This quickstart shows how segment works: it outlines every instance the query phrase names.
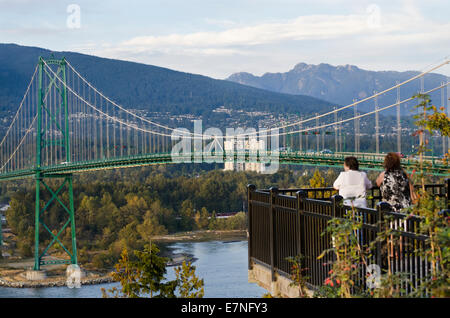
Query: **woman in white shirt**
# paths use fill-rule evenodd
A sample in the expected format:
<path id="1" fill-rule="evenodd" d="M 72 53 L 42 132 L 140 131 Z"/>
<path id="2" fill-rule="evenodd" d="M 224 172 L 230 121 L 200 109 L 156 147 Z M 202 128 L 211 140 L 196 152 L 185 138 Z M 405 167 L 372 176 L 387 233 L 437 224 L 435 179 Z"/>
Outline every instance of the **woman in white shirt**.
<path id="1" fill-rule="evenodd" d="M 341 172 L 337 179 L 334 181 L 333 187 L 337 190 L 339 190 L 339 194 L 344 198 L 344 205 L 350 205 L 353 203 L 354 207 L 358 207 L 367 208 L 366 195 L 366 190 L 372 189 L 372 183 L 367 177 L 366 173 L 358 170 L 359 164 L 356 157 L 346 157 L 344 163 L 344 172 Z"/>

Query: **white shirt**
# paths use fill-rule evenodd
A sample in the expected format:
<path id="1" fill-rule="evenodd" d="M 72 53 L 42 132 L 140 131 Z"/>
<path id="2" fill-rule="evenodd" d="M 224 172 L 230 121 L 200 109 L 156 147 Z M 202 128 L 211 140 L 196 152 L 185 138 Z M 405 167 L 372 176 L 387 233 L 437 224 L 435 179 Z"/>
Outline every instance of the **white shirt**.
<path id="1" fill-rule="evenodd" d="M 341 172 L 337 179 L 335 181 L 333 185 L 334 188 L 339 190 L 339 194 L 345 199 L 344 204 L 350 204 L 350 198 L 354 198 L 353 202 L 354 206 L 365 207 L 367 206 L 365 197 L 366 195 L 366 190 L 367 190 L 372 188 L 372 183 L 367 177 L 366 173 L 364 172 L 352 170 Z"/>

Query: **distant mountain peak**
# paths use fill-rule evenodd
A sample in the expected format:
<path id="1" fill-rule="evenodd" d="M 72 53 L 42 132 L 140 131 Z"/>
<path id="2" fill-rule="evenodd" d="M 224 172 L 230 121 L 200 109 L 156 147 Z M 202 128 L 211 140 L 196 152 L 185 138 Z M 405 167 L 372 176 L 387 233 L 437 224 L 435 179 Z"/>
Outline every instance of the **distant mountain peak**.
<path id="1" fill-rule="evenodd" d="M 344 64 L 346 65 L 339 65 L 335 68 L 340 69 L 341 69 L 349 71 L 354 71 L 361 70 L 360 68 L 354 65 L 348 64 Z"/>
<path id="2" fill-rule="evenodd" d="M 302 62 L 297 64 L 296 64 L 292 70 L 293 71 L 295 71 L 300 72 L 312 67 L 313 66 Z"/>
<path id="3" fill-rule="evenodd" d="M 246 72 L 238 72 L 233 74 L 229 77 L 254 77 L 254 75 L 250 73 Z"/>
<path id="4" fill-rule="evenodd" d="M 344 70 L 351 71 L 360 70 L 357 66 L 349 64 L 333 66 L 333 65 L 327 63 L 313 64 L 309 64 L 302 62 L 297 64 L 296 64 L 293 69 L 288 72 L 302 72 L 306 71 L 323 70 Z"/>

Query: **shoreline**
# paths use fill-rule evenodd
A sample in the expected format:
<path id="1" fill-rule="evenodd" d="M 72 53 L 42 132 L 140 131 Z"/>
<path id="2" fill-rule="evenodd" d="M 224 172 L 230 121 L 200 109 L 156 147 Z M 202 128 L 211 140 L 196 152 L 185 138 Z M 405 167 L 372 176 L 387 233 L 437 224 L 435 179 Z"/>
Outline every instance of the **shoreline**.
<path id="1" fill-rule="evenodd" d="M 200 230 L 202 231 L 197 231 L 181 232 L 172 234 L 155 236 L 152 239 L 153 241 L 163 243 L 191 242 L 199 242 L 219 240 L 220 241 L 238 241 L 247 240 L 247 230 Z"/>
<path id="2" fill-rule="evenodd" d="M 192 254 L 180 253 L 173 253 L 173 248 L 166 246 L 174 243 L 193 242 L 221 241 L 229 243 L 231 242 L 247 240 L 247 230 L 230 230 L 226 231 L 212 230 L 203 230 L 201 231 L 196 231 L 182 232 L 173 234 L 153 237 L 153 240 L 164 246 L 165 252 L 163 256 L 169 258 L 167 265 L 169 267 L 182 265 L 183 261 L 194 263 L 197 259 Z"/>
<path id="3" fill-rule="evenodd" d="M 169 245 L 173 243 L 190 242 L 222 241 L 227 242 L 242 241 L 247 239 L 247 230 L 230 230 L 226 231 L 206 230 L 198 231 L 183 232 L 160 236 L 156 236 L 152 239 L 156 244 L 161 243 L 164 247 L 164 252 L 162 256 L 169 258 L 166 267 L 181 266 L 184 261 L 194 263 L 197 259 L 192 255 L 184 253 L 173 253 L 173 249 Z M 27 267 L 15 268 L 8 266 L 7 261 L 0 265 L 0 287 L 11 288 L 39 288 L 62 287 L 67 286 L 65 272 L 61 267 L 56 274 L 50 275 L 42 280 L 36 281 L 32 281 L 25 278 L 25 273 L 28 269 Z M 83 270 L 86 276 L 81 279 L 81 285 L 91 285 L 109 283 L 115 282 L 111 276 L 111 270 L 104 274 L 99 273 L 101 270 Z M 49 274 L 56 269 L 48 269 Z M 22 259 L 15 263 L 25 262 Z"/>
<path id="4" fill-rule="evenodd" d="M 57 280 L 53 281 L 17 281 L 13 282 L 5 280 L 0 278 L 0 287 L 11 288 L 41 288 L 64 287 L 68 287 L 65 279 L 61 278 Z M 81 279 L 81 285 L 93 285 L 109 283 L 113 283 L 115 282 L 112 277 L 106 276 L 95 278 L 87 278 Z"/>
<path id="5" fill-rule="evenodd" d="M 65 265 L 54 265 L 46 270 L 45 271 L 45 277 L 40 280 L 31 280 L 27 279 L 27 273 L 31 269 L 28 267 L 17 267 L 15 268 L 11 266 L 0 268 L 0 287 L 13 288 L 36 288 L 59 287 L 67 286 L 67 278 Z M 82 285 L 90 285 L 108 283 L 114 282 L 110 272 L 103 273 L 93 270 L 88 270 L 82 269 L 82 275 L 80 281 Z"/>

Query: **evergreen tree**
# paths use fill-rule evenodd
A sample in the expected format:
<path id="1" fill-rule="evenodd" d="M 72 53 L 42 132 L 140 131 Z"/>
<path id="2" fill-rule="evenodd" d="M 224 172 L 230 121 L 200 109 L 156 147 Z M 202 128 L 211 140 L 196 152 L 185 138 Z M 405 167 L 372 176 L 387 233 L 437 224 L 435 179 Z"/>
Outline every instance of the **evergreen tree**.
<path id="1" fill-rule="evenodd" d="M 126 247 L 122 252 L 120 260 L 115 267 L 115 271 L 112 277 L 121 284 L 121 291 L 122 295 L 119 294 L 118 290 L 113 288 L 109 290 L 115 297 L 122 297 L 133 298 L 144 297 L 148 295 L 152 298 L 171 298 L 176 297 L 174 293 L 177 286 L 177 280 L 171 281 L 163 282 L 165 277 L 167 259 L 158 255 L 159 249 L 154 243 L 145 246 L 143 251 L 134 250 L 134 254 L 137 260 L 130 260 Z M 102 288 L 103 297 L 109 297 L 108 293 Z"/>
<path id="2" fill-rule="evenodd" d="M 185 298 L 202 298 L 204 295 L 204 283 L 203 279 L 199 279 L 195 274 L 196 267 L 192 265 L 190 261 L 187 265 L 185 260 L 183 261 L 182 266 L 175 268 L 175 271 L 178 283 L 180 297 Z"/>
<path id="3" fill-rule="evenodd" d="M 191 200 L 186 199 L 182 202 L 181 207 L 181 229 L 189 231 L 193 229 L 194 227 L 194 210 L 193 205 Z"/>
<path id="4" fill-rule="evenodd" d="M 208 228 L 210 230 L 215 230 L 217 227 L 217 222 L 216 213 L 217 212 L 213 211 L 209 221 Z"/>

